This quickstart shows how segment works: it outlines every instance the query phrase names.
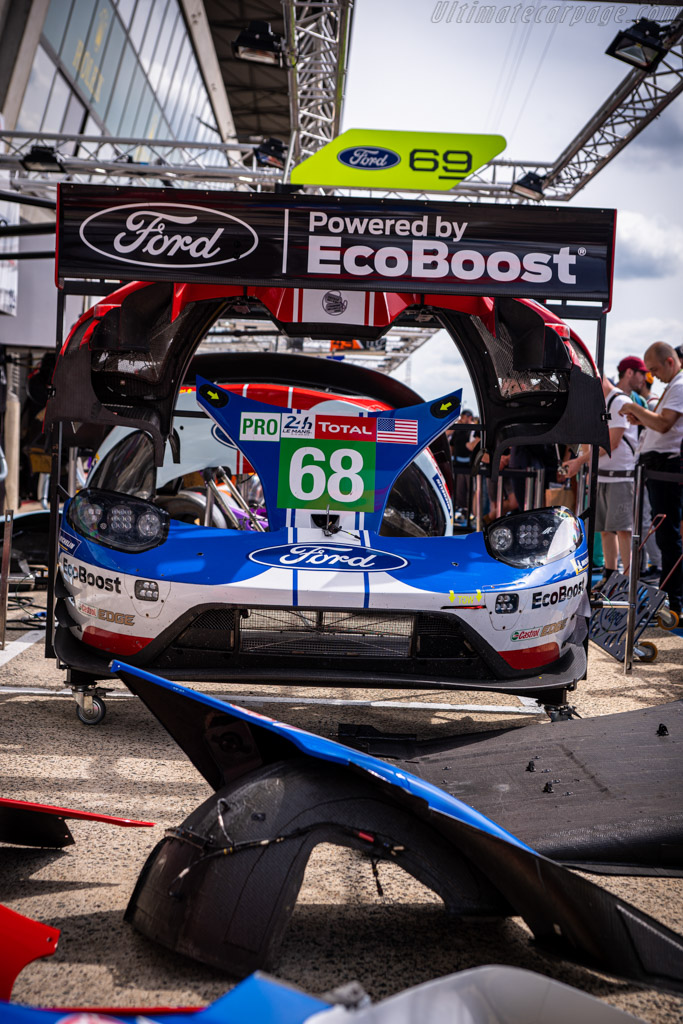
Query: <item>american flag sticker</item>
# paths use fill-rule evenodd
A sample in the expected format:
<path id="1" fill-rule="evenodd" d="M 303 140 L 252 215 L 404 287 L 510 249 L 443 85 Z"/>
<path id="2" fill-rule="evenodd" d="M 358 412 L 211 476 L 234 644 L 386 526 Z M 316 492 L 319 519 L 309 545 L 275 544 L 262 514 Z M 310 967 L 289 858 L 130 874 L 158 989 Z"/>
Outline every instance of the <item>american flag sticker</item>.
<path id="1" fill-rule="evenodd" d="M 377 418 L 377 431 L 376 436 L 377 442 L 408 444 L 416 445 L 418 442 L 418 424 L 417 420 L 387 418 Z"/>

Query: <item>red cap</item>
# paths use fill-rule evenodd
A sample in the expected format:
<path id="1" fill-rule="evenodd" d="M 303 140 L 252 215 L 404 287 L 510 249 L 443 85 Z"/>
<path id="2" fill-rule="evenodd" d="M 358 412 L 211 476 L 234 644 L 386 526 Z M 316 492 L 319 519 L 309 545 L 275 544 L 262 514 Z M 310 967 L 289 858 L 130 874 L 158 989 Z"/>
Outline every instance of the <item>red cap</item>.
<path id="1" fill-rule="evenodd" d="M 647 367 L 643 360 L 636 356 L 628 356 L 621 360 L 617 368 L 618 372 L 621 376 L 629 369 L 636 371 L 639 371 L 645 374 L 648 372 Z"/>

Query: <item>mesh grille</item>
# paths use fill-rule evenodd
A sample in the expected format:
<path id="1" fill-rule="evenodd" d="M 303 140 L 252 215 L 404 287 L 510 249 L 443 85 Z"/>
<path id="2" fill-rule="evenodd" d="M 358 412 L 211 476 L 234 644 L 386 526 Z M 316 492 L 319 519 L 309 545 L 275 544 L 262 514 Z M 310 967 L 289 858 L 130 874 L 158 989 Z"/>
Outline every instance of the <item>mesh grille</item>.
<path id="1" fill-rule="evenodd" d="M 513 369 L 513 339 L 503 322 L 499 324 L 499 338 L 491 334 L 480 318 L 472 315 L 471 320 L 485 343 L 490 354 L 495 370 L 502 398 L 510 398 L 529 392 L 551 392 L 566 391 L 568 387 L 568 374 L 563 371 L 552 370 L 548 371 L 518 371 Z"/>
<path id="2" fill-rule="evenodd" d="M 395 658 L 410 656 L 413 625 L 413 615 L 378 614 L 334 611 L 326 612 L 267 609 L 250 609 L 240 623 L 240 645 L 242 653 L 305 655 L 331 655 L 347 657 Z"/>
<path id="3" fill-rule="evenodd" d="M 420 613 L 417 617 L 416 627 L 417 639 L 417 656 L 423 658 L 449 658 L 472 657 L 474 652 L 462 635 L 457 623 L 442 616 L 425 613 Z"/>
<path id="4" fill-rule="evenodd" d="M 180 635 L 175 642 L 177 646 L 185 648 L 223 650 L 229 650 L 233 648 L 234 628 L 234 613 L 232 609 L 212 609 L 204 612 L 189 626 Z"/>

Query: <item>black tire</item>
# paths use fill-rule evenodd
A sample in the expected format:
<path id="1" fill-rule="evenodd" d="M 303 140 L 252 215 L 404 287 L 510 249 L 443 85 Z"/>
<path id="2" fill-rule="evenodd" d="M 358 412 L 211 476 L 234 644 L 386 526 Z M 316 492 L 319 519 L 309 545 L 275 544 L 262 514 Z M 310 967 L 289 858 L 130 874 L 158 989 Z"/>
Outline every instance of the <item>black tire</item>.
<path id="1" fill-rule="evenodd" d="M 79 704 L 76 708 L 77 716 L 82 723 L 86 725 L 97 725 L 103 720 L 106 714 L 106 706 L 104 701 L 100 696 L 93 695 L 92 700 L 92 713 L 88 714 Z"/>

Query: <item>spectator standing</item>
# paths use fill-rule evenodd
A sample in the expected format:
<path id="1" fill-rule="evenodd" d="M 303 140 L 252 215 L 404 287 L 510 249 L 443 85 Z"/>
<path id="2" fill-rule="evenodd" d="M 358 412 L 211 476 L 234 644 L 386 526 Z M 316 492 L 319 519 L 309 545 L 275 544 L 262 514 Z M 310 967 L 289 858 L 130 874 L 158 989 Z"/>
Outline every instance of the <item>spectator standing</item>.
<path id="1" fill-rule="evenodd" d="M 625 394 L 631 396 L 631 401 L 647 408 L 646 400 L 640 394 L 648 371 L 644 360 L 637 356 L 626 356 L 617 366 L 618 378 L 616 386 Z"/>
<path id="2" fill-rule="evenodd" d="M 471 432 L 464 428 L 470 426 L 475 422 L 471 410 L 464 410 L 456 423 L 458 428 L 454 430 L 450 439 L 455 475 L 455 509 L 464 509 L 468 508 L 469 484 L 470 480 L 469 471 L 473 454 L 468 448 L 468 442 L 471 436 Z"/>
<path id="3" fill-rule="evenodd" d="M 635 403 L 627 403 L 619 411 L 630 423 L 643 425 L 639 446 L 639 461 L 645 468 L 656 472 L 681 473 L 681 446 L 683 442 L 683 376 L 679 356 L 673 347 L 663 342 L 656 342 L 645 352 L 645 361 L 650 372 L 666 385 L 665 389 L 654 411 L 646 409 Z M 666 518 L 655 534 L 662 558 L 660 584 L 671 574 L 664 587 L 667 593 L 671 609 L 680 615 L 683 598 L 683 570 L 680 563 L 674 568 L 683 550 L 680 528 L 682 507 L 682 488 L 679 482 L 646 479 L 653 517 L 662 513 Z"/>
<path id="4" fill-rule="evenodd" d="M 654 532 L 648 537 L 652 522 L 652 516 L 649 496 L 645 488 L 642 497 L 642 510 L 641 535 L 643 542 L 641 568 L 641 577 L 649 582 L 660 579 L 661 572 L 661 557 Z M 640 392 L 640 397 L 644 399 L 648 409 L 655 411 L 659 398 L 653 395 L 651 390 L 655 379 L 649 371 Z"/>
<path id="5" fill-rule="evenodd" d="M 600 534 L 604 559 L 604 570 L 605 576 L 618 568 L 618 557 L 620 555 L 624 574 L 628 574 L 630 565 L 630 542 L 632 530 L 633 482 L 638 436 L 636 426 L 630 423 L 624 426 L 624 420 L 619 414 L 622 408 L 634 406 L 629 396 L 615 386 L 607 377 L 603 375 L 602 384 L 607 410 L 611 455 L 601 448 L 598 464 L 595 528 Z M 581 448 L 578 456 L 564 463 L 564 467 L 568 476 L 573 476 L 590 457 L 591 450 L 588 446 L 585 451 Z"/>

